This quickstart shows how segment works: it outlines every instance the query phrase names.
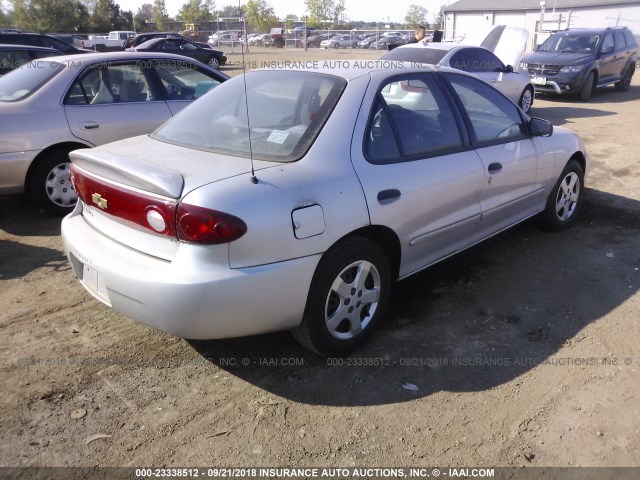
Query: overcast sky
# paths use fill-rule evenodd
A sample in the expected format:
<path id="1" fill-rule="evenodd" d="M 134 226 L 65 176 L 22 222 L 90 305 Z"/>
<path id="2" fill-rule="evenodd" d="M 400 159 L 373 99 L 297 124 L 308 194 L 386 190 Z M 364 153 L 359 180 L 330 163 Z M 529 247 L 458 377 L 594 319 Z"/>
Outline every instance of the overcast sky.
<path id="1" fill-rule="evenodd" d="M 351 20 L 404 22 L 404 18 L 411 4 L 418 4 L 428 10 L 427 20 L 431 23 L 439 11 L 441 5 L 453 3 L 451 0 L 345 0 L 346 14 Z M 283 19 L 288 13 L 302 16 L 306 13 L 304 0 L 267 0 L 267 3 L 273 7 L 277 16 Z M 131 10 L 135 13 L 143 3 L 153 3 L 153 0 L 115 0 L 120 6 L 122 10 Z M 165 0 L 169 16 L 175 16 L 187 0 Z M 220 9 L 228 5 L 237 5 L 238 1 L 216 0 L 216 8 Z"/>

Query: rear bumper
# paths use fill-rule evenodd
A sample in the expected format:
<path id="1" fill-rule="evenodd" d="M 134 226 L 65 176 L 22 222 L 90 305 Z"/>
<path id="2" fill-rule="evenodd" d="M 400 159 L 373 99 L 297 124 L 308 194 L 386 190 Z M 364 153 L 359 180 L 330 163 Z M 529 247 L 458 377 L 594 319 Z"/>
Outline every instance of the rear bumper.
<path id="1" fill-rule="evenodd" d="M 310 282 L 321 255 L 316 255 L 267 265 L 233 270 L 227 265 L 206 261 L 211 256 L 202 250 L 210 247 L 181 244 L 174 260 L 168 261 L 152 257 L 115 242 L 96 231 L 85 222 L 79 208 L 62 220 L 62 236 L 64 251 L 82 285 L 96 298 L 129 318 L 172 335 L 192 339 L 208 339 L 244 336 L 293 328 L 299 325 L 303 314 Z"/>

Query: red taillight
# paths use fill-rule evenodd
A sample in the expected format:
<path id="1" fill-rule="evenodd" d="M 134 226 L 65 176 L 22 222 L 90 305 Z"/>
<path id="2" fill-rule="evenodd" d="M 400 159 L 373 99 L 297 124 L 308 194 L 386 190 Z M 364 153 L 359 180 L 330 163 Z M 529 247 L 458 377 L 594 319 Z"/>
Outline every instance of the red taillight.
<path id="1" fill-rule="evenodd" d="M 72 164 L 71 169 L 71 179 L 78 197 L 86 204 L 99 209 L 106 213 L 129 221 L 155 233 L 172 237 L 185 242 L 201 244 L 219 244 L 231 242 L 243 236 L 247 230 L 247 226 L 241 219 L 229 214 L 206 208 L 182 203 L 178 204 L 177 200 L 165 198 L 118 186 L 101 179 L 96 178 Z"/>
<path id="2" fill-rule="evenodd" d="M 247 230 L 246 224 L 240 219 L 232 215 L 214 210 L 187 204 L 180 204 L 177 213 L 177 233 L 180 240 L 192 243 L 207 244 L 216 244 L 227 243 L 236 240 L 244 235 Z"/>
<path id="3" fill-rule="evenodd" d="M 178 201 L 137 191 L 126 189 L 89 175 L 72 164 L 71 169 L 71 177 L 74 188 L 80 199 L 86 204 L 99 209 L 106 213 L 132 222 L 156 233 L 176 238 L 174 217 Z"/>

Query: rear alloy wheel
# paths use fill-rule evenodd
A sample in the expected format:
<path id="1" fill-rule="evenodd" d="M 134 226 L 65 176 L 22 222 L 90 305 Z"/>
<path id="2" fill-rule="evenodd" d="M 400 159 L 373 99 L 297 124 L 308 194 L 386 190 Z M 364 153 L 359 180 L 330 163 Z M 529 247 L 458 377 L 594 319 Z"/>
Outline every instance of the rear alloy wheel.
<path id="1" fill-rule="evenodd" d="M 580 164 L 574 160 L 570 160 L 563 171 L 559 179 L 556 183 L 547 201 L 546 207 L 542 215 L 546 227 L 551 230 L 556 231 L 560 231 L 569 227 L 576 221 L 582 202 L 582 195 L 584 184 L 584 173 Z"/>
<path id="2" fill-rule="evenodd" d="M 28 188 L 30 197 L 35 204 L 46 212 L 55 215 L 65 215 L 71 212 L 77 202 L 77 196 L 72 186 L 70 179 L 70 163 L 67 151 L 56 151 L 51 153 L 39 161 L 30 177 Z"/>
<path id="3" fill-rule="evenodd" d="M 372 241 L 361 237 L 354 237 L 337 244 L 324 254 L 312 279 L 302 324 L 292 332 L 294 336 L 303 346 L 323 356 L 334 355 L 346 355 L 360 346 L 366 339 L 387 308 L 391 285 L 391 274 L 388 260 L 380 246 Z"/>
<path id="4" fill-rule="evenodd" d="M 635 69 L 635 64 L 630 64 L 626 70 L 623 77 L 620 81 L 615 83 L 614 86 L 615 90 L 620 92 L 624 92 L 628 90 L 630 86 Z"/>
<path id="5" fill-rule="evenodd" d="M 211 56 L 208 62 L 208 64 L 209 66 L 215 69 L 219 69 L 220 65 L 219 61 L 215 56 Z"/>
<path id="6" fill-rule="evenodd" d="M 523 91 L 520 98 L 519 103 L 520 108 L 526 113 L 528 113 L 532 107 L 534 99 L 534 93 L 533 89 L 528 85 Z"/>
<path id="7" fill-rule="evenodd" d="M 588 101 L 591 97 L 593 86 L 595 76 L 593 72 L 590 72 L 587 77 L 579 95 L 579 99 L 582 101 Z"/>

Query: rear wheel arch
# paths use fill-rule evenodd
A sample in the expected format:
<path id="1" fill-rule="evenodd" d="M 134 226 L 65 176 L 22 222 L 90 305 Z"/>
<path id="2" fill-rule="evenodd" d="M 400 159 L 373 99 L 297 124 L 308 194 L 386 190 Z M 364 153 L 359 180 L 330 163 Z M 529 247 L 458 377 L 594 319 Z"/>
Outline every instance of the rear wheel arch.
<path id="1" fill-rule="evenodd" d="M 41 161 L 54 153 L 66 152 L 68 153 L 74 150 L 86 148 L 91 148 L 93 146 L 77 142 L 66 142 L 58 144 L 52 145 L 46 148 L 37 155 L 31 163 L 28 169 L 24 184 L 25 193 L 29 193 L 30 186 L 34 172 Z"/>
<path id="2" fill-rule="evenodd" d="M 366 341 L 378 322 L 384 317 L 389 301 L 392 286 L 396 277 L 391 259 L 395 255 L 394 246 L 394 234 L 383 227 L 364 227 L 341 238 L 325 251 L 317 266 L 310 284 L 304 313 L 300 325 L 291 331 L 294 337 L 304 346 L 310 350 L 323 356 L 342 356 L 347 355 Z"/>
<path id="3" fill-rule="evenodd" d="M 389 261 L 394 282 L 399 276 L 401 257 L 401 249 L 400 242 L 396 233 L 391 229 L 387 227 L 379 225 L 370 225 L 354 231 L 347 236 L 357 236 L 366 238 L 378 244 L 384 251 Z"/>

